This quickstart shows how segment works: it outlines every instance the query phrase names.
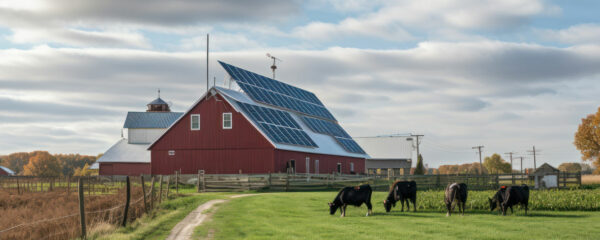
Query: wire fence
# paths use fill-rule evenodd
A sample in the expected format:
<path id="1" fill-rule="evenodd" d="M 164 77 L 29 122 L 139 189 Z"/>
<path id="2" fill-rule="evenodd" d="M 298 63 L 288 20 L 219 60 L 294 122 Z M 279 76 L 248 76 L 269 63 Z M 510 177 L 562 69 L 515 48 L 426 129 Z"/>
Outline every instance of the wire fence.
<path id="1" fill-rule="evenodd" d="M 87 178 L 77 178 L 77 184 L 70 180 L 64 181 L 51 181 L 32 178 L 26 180 L 11 178 L 3 178 L 1 183 L 0 196 L 0 216 L 4 216 L 0 221 L 0 239 L 71 239 L 86 236 L 88 231 L 103 224 L 123 226 L 156 208 L 163 199 L 167 199 L 170 190 L 162 187 L 170 184 L 172 177 L 168 176 L 165 178 L 156 176 L 152 178 L 138 177 L 121 177 L 109 179 L 99 177 Z M 37 188 L 24 187 L 27 181 L 32 187 L 37 184 Z M 42 191 L 40 186 L 44 186 L 46 190 Z M 32 192 L 28 189 L 38 189 Z M 73 186 L 68 186 L 70 182 Z"/>

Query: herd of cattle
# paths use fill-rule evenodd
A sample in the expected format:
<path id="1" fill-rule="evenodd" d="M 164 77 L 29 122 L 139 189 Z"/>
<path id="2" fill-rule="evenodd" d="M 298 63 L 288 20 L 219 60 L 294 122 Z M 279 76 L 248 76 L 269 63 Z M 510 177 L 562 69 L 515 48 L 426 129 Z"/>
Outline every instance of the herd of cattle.
<path id="1" fill-rule="evenodd" d="M 372 207 L 371 200 L 372 190 L 369 184 L 352 187 L 345 187 L 339 192 L 332 202 L 329 203 L 330 213 L 333 216 L 339 207 L 341 212 L 341 217 L 345 216 L 347 206 L 350 205 L 360 207 L 364 202 L 368 209 L 367 216 L 372 215 Z M 524 207 L 526 215 L 528 210 L 529 188 L 525 185 L 520 186 L 502 186 L 492 198 L 488 198 L 491 212 L 497 208 L 505 215 L 508 208 L 513 212 L 513 205 L 520 205 Z M 416 207 L 417 185 L 415 181 L 396 181 L 391 186 L 387 197 L 383 202 L 386 212 L 390 212 L 392 207 L 399 201 L 402 205 L 402 211 L 404 211 L 404 205 L 407 204 L 407 211 L 410 211 L 410 202 L 413 206 L 413 211 L 416 211 Z M 459 211 L 463 216 L 468 194 L 466 183 L 451 183 L 446 187 L 444 200 L 447 210 L 447 216 L 450 216 L 456 205 L 458 205 Z"/>

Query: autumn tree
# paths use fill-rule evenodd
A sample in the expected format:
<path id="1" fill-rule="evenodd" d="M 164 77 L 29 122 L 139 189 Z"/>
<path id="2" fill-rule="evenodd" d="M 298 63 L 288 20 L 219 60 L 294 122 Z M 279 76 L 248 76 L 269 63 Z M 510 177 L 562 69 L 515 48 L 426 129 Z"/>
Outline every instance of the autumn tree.
<path id="1" fill-rule="evenodd" d="M 414 171 L 414 175 L 424 175 L 425 173 L 425 169 L 423 163 L 423 159 L 421 154 L 419 154 L 418 157 L 418 159 L 416 167 Z"/>
<path id="2" fill-rule="evenodd" d="M 491 156 L 489 156 L 485 157 L 483 165 L 489 172 L 493 174 L 504 173 L 511 173 L 511 167 L 510 163 L 506 162 L 499 154 L 495 153 Z"/>
<path id="3" fill-rule="evenodd" d="M 582 166 L 578 163 L 561 163 L 558 168 L 560 171 L 567 172 L 581 172 L 582 170 Z"/>
<path id="4" fill-rule="evenodd" d="M 583 118 L 581 123 L 578 128 L 577 132 L 575 133 L 574 144 L 581 153 L 583 161 L 593 161 L 596 167 L 600 167 L 600 107 L 597 113 L 588 115 L 587 117 Z"/>
<path id="5" fill-rule="evenodd" d="M 74 174 L 74 176 L 87 176 L 96 175 L 96 171 L 89 169 L 90 167 L 91 166 L 86 163 L 82 168 L 79 168 L 75 169 Z"/>
<path id="6" fill-rule="evenodd" d="M 38 151 L 33 154 L 30 158 L 28 164 L 24 166 L 23 171 L 24 175 L 35 176 L 49 177 L 56 176 L 60 176 L 61 172 L 61 167 L 59 162 L 56 157 L 44 151 Z"/>
<path id="7" fill-rule="evenodd" d="M 23 166 L 27 164 L 29 160 L 31 154 L 26 152 L 19 152 L 17 153 L 13 153 L 6 156 L 1 156 L 2 160 L 0 162 L 2 162 L 2 166 L 4 166 L 14 171 L 16 175 L 20 175 L 23 171 Z"/>

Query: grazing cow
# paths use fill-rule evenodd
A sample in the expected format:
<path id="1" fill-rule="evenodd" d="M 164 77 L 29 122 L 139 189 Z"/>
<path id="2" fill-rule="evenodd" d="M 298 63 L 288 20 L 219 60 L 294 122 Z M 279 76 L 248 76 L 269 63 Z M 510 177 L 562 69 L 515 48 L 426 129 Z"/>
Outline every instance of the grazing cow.
<path id="1" fill-rule="evenodd" d="M 529 189 L 527 185 L 523 185 L 521 186 L 503 186 L 497 192 L 492 199 L 489 199 L 490 205 L 490 209 L 492 210 L 499 207 L 503 215 L 506 215 L 507 208 L 510 208 L 513 214 L 513 206 L 519 204 L 525 208 L 525 214 L 527 214 L 528 208 L 529 193 Z"/>
<path id="2" fill-rule="evenodd" d="M 346 187 L 341 190 L 332 202 L 328 203 L 330 210 L 331 215 L 335 214 L 335 213 L 339 207 L 341 211 L 341 217 L 344 217 L 345 215 L 347 205 L 351 205 L 359 207 L 364 203 L 367 205 L 368 209 L 366 216 L 372 215 L 372 207 L 371 200 L 372 190 L 369 184 L 353 187 Z"/>
<path id="3" fill-rule="evenodd" d="M 447 216 L 450 216 L 454 208 L 454 201 L 459 207 L 459 212 L 461 212 L 461 215 L 464 215 L 465 206 L 467 199 L 468 194 L 467 189 L 467 185 L 463 183 L 451 183 L 446 187 L 445 192 L 445 202 L 447 209 Z"/>
<path id="4" fill-rule="evenodd" d="M 407 206 L 407 210 L 408 212 L 410 209 L 409 199 L 413 206 L 414 212 L 416 212 L 416 200 L 417 186 L 415 181 L 396 181 L 390 188 L 390 190 L 387 199 L 383 201 L 384 207 L 386 212 L 390 212 L 393 205 L 395 207 L 397 201 L 400 201 L 402 204 L 402 211 L 404 211 L 404 207 L 405 201 Z"/>

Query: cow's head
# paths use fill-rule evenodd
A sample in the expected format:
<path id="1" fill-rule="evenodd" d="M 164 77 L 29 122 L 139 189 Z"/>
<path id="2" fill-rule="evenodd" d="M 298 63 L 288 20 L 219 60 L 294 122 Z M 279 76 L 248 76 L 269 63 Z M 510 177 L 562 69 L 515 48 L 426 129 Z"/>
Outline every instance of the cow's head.
<path id="1" fill-rule="evenodd" d="M 497 201 L 494 199 L 488 198 L 490 209 L 490 211 L 493 211 L 497 206 Z"/>
<path id="2" fill-rule="evenodd" d="M 386 212 L 390 212 L 393 205 L 395 205 L 395 204 L 388 200 L 384 200 L 383 203 L 384 207 L 386 211 Z"/>
<path id="3" fill-rule="evenodd" d="M 335 214 L 335 213 L 337 210 L 339 206 L 338 207 L 335 203 L 329 202 L 331 203 L 328 203 L 330 209 L 330 213 L 331 215 Z"/>

